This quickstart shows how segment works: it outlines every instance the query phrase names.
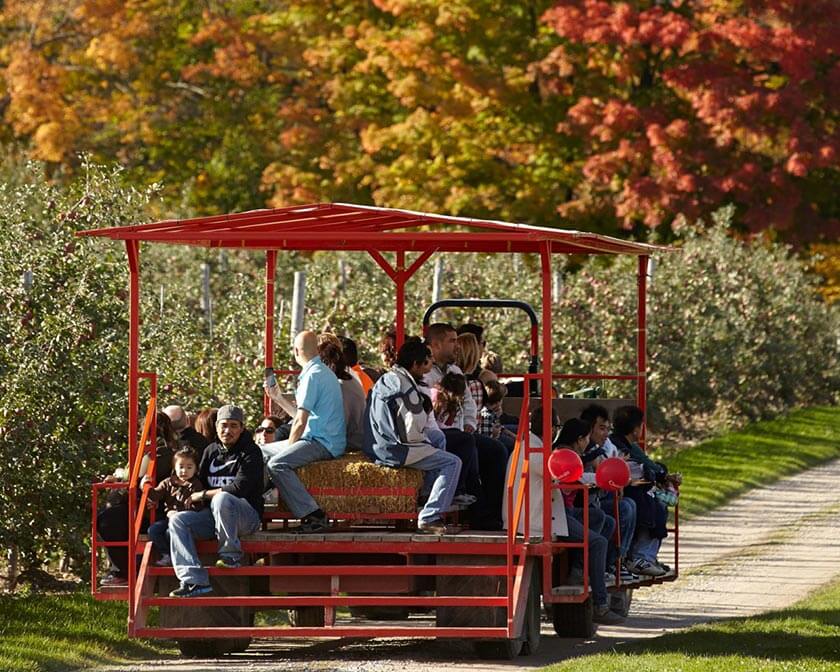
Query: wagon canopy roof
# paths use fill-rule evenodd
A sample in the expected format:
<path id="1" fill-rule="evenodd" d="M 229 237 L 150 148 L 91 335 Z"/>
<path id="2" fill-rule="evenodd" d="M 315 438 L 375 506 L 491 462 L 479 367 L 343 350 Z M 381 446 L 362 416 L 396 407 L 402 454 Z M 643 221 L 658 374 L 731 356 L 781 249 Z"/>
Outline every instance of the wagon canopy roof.
<path id="1" fill-rule="evenodd" d="M 671 248 L 628 241 L 598 234 L 530 225 L 417 212 L 408 210 L 340 203 L 324 203 L 257 210 L 230 214 L 81 231 L 78 235 L 101 236 L 117 240 L 132 240 L 213 247 L 290 250 L 365 250 L 392 251 L 491 252 L 540 252 L 545 241 L 550 241 L 552 253 L 647 255 Z"/>

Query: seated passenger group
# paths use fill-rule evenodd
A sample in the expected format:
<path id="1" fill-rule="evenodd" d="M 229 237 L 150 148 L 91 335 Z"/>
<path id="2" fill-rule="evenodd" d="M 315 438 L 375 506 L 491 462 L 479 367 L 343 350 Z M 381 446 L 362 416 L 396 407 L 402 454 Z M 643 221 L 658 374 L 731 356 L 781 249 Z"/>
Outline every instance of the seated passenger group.
<path id="1" fill-rule="evenodd" d="M 162 565 L 172 564 L 181 583 L 171 596 L 203 595 L 212 591 L 207 573 L 197 555 L 196 540 L 217 538 L 219 568 L 237 568 L 242 560 L 240 537 L 257 531 L 261 524 L 265 491 L 273 485 L 305 534 L 328 528 L 328 516 L 297 477 L 296 470 L 309 463 L 340 457 L 347 450 L 360 450 L 375 463 L 392 468 L 414 468 L 425 473 L 417 529 L 436 535 L 453 531 L 444 518 L 454 505 L 465 510 L 472 529 L 506 530 L 508 508 L 505 478 L 511 469 L 521 474 L 524 450 L 512 465 L 517 420 L 501 412 L 507 389 L 481 362 L 484 343 L 480 326 L 464 325 L 457 332 L 450 324 L 438 323 L 428 326 L 425 340 L 410 337 L 395 351 L 395 335 L 386 335 L 381 344 L 385 372 L 359 366 L 356 344 L 350 339 L 303 330 L 294 340 L 294 357 L 301 368 L 295 394 L 284 394 L 271 369 L 266 369 L 265 391 L 289 418 L 267 415 L 252 433 L 246 429 L 244 411 L 234 404 L 200 411 L 193 427 L 181 406 L 171 406 L 158 413 L 157 486 L 148 491 L 148 508 L 158 508 L 157 521 L 147 528 Z M 580 454 L 588 472 L 608 457 L 621 456 L 637 468 L 640 476 L 618 500 L 620 545 L 615 545 L 615 494 L 593 492 L 589 499 L 589 573 L 597 622 L 612 623 L 621 617 L 609 610 L 606 587 L 616 566 L 622 567 L 622 582 L 637 575 L 660 576 L 669 570 L 655 557 L 666 532 L 667 509 L 650 491 L 656 482 L 679 485 L 679 475 L 668 476 L 664 465 L 652 461 L 638 445 L 645 416 L 634 406 L 616 409 L 611 435 L 608 410 L 595 403 L 560 426 L 556 411 L 552 409 L 553 449 L 568 448 Z M 584 539 L 580 491 L 551 490 L 551 533 L 554 538 L 580 541 Z M 530 536 L 542 536 L 542 453 L 530 454 Z M 112 502 L 98 517 L 100 535 L 107 541 L 127 538 L 127 498 Z M 124 584 L 127 578 L 127 550 L 110 546 L 112 573 L 102 584 Z M 543 446 L 542 408 L 536 408 L 531 417 L 530 447 Z M 571 580 L 582 578 L 582 559 L 573 560 Z M 125 480 L 125 474 L 116 474 L 109 480 Z M 520 517 L 519 532 L 524 534 L 524 520 Z"/>

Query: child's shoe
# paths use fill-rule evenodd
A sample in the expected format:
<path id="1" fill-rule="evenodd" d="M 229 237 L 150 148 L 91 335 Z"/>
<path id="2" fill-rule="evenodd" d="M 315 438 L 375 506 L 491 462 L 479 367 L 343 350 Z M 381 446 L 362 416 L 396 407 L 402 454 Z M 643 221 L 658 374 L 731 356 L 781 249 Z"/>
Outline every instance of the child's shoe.
<path id="1" fill-rule="evenodd" d="M 172 566 L 171 557 L 169 554 L 165 554 L 160 557 L 160 559 L 155 562 L 155 565 L 159 567 L 168 567 Z"/>

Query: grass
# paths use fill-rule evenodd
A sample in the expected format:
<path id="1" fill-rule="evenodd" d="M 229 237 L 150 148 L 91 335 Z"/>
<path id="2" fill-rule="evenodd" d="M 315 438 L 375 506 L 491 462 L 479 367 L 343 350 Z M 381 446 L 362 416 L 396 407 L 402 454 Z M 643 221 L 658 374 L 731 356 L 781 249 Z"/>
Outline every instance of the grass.
<path id="1" fill-rule="evenodd" d="M 754 617 L 729 620 L 695 627 L 624 647 L 611 653 L 588 656 L 545 668 L 545 672 L 626 672 L 655 671 L 708 672 L 723 670 L 730 672 L 754 671 L 769 672 L 840 670 L 840 582 L 836 582 L 788 608 Z"/>
<path id="2" fill-rule="evenodd" d="M 0 670 L 15 672 L 85 669 L 97 665 L 118 663 L 128 659 L 145 659 L 172 652 L 160 643 L 127 638 L 126 631 L 127 606 L 122 602 L 96 602 L 85 592 L 55 595 L 32 594 L 16 595 L 0 595 Z"/>
<path id="3" fill-rule="evenodd" d="M 683 473 L 684 481 L 681 491 L 680 508 L 681 516 L 694 516 L 726 503 L 733 497 L 756 487 L 767 484 L 840 456 L 840 406 L 801 409 L 774 420 L 754 423 L 740 430 L 727 433 L 664 457 L 670 471 Z"/>

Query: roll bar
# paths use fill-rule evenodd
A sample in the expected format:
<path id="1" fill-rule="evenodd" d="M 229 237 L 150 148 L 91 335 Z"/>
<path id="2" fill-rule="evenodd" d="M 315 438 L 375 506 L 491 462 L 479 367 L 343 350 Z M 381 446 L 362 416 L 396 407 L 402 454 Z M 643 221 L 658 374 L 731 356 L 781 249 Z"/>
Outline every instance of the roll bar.
<path id="1" fill-rule="evenodd" d="M 437 301 L 430 305 L 424 313 L 422 321 L 424 337 L 430 323 L 432 314 L 438 309 L 450 307 L 469 308 L 508 308 L 517 309 L 525 312 L 531 322 L 529 361 L 528 373 L 537 373 L 539 367 L 538 344 L 538 319 L 536 313 L 530 304 L 521 300 L 502 299 L 450 298 Z M 531 396 L 537 396 L 538 392 L 536 380 L 531 380 Z"/>

